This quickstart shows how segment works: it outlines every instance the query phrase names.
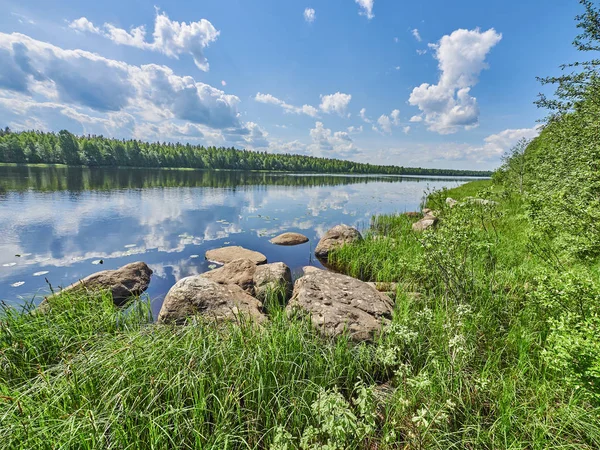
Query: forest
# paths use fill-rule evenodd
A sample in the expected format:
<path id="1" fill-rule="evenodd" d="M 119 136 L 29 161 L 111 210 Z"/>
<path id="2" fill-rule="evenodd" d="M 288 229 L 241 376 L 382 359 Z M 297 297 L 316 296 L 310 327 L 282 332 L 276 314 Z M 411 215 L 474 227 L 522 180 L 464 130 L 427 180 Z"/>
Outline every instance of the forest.
<path id="1" fill-rule="evenodd" d="M 66 130 L 62 130 L 57 133 L 36 131 L 12 132 L 8 127 L 0 131 L 0 163 L 36 164 L 37 163 L 79 165 L 93 167 L 132 167 L 213 169 L 228 170 L 259 170 L 316 173 L 336 173 L 457 176 L 488 176 L 492 173 L 487 171 L 413 168 L 384 165 L 373 165 L 343 160 L 290 154 L 277 154 L 227 148 L 207 147 L 188 144 L 160 142 L 149 143 L 138 140 L 121 140 L 108 138 L 101 136 L 76 136 Z"/>

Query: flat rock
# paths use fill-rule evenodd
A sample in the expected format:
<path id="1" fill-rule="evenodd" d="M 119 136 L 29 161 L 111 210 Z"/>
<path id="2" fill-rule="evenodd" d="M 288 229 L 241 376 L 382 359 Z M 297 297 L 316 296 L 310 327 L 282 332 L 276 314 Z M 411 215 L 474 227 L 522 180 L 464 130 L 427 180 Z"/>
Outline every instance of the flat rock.
<path id="1" fill-rule="evenodd" d="M 260 300 L 264 300 L 269 290 L 274 290 L 281 286 L 285 288 L 285 300 L 287 301 L 291 296 L 293 287 L 292 282 L 291 272 L 288 266 L 281 262 L 258 266 L 255 268 L 254 279 L 253 277 L 255 296 Z"/>
<path id="2" fill-rule="evenodd" d="M 153 271 L 143 262 L 133 262 L 115 270 L 106 270 L 95 273 L 86 277 L 81 280 L 62 289 L 59 293 L 73 293 L 86 290 L 87 291 L 109 290 L 112 294 L 114 303 L 118 306 L 123 305 L 129 298 L 140 295 L 148 288 Z M 52 300 L 52 295 L 42 302 L 42 304 Z"/>
<path id="3" fill-rule="evenodd" d="M 366 283 L 351 277 L 322 270 L 318 270 L 307 274 L 296 281 L 292 297 L 286 309 L 290 313 L 297 311 L 309 314 L 313 325 L 325 335 L 330 336 L 337 336 L 347 331 L 353 340 L 360 341 L 370 341 L 381 331 L 383 325 L 391 319 L 393 304 L 390 298 Z"/>
<path id="4" fill-rule="evenodd" d="M 226 264 L 222 267 L 201 274 L 201 276 L 221 284 L 236 284 L 252 296 L 254 293 L 254 277 L 257 266 L 254 262 L 248 259 L 238 259 Z"/>
<path id="5" fill-rule="evenodd" d="M 262 311 L 262 303 L 248 294 L 238 286 L 233 284 L 221 284 L 200 275 L 180 279 L 169 291 L 166 296 L 157 319 L 157 324 L 165 324 L 169 323 L 184 324 L 190 317 L 200 316 L 218 321 L 238 321 L 242 315 L 258 323 L 265 321 L 266 317 Z"/>
<path id="6" fill-rule="evenodd" d="M 362 240 L 362 236 L 358 230 L 347 225 L 342 224 L 334 227 L 327 231 L 318 244 L 315 250 L 315 255 L 319 258 L 325 259 L 332 250 L 346 244 Z"/>
<path id="7" fill-rule="evenodd" d="M 227 246 L 229 247 L 224 247 L 207 251 L 205 255 L 207 260 L 224 264 L 241 259 L 245 259 L 253 261 L 256 265 L 265 264 L 267 260 L 266 256 L 261 253 L 243 248 L 239 246 Z"/>
<path id="8" fill-rule="evenodd" d="M 304 236 L 303 234 L 291 232 L 287 232 L 275 237 L 270 240 L 270 242 L 277 245 L 281 245 L 288 246 L 297 245 L 305 243 L 309 241 L 308 237 Z"/>

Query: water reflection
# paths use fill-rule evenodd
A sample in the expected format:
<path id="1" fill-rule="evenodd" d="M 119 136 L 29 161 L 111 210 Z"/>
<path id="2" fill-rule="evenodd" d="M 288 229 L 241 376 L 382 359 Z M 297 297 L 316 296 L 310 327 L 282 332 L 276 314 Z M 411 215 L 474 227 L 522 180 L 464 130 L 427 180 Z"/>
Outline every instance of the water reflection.
<path id="1" fill-rule="evenodd" d="M 320 264 L 312 259 L 312 251 L 319 237 L 329 228 L 339 222 L 366 227 L 372 214 L 417 210 L 426 188 L 433 189 L 461 184 L 465 179 L 448 179 L 315 175 L 290 175 L 261 173 L 160 170 L 102 169 L 23 167 L 0 167 L 0 299 L 14 303 L 48 292 L 45 277 L 55 286 L 65 285 L 98 270 L 114 268 L 136 260 L 144 260 L 155 272 L 148 292 L 154 302 L 153 309 L 157 311 L 165 293 L 179 278 L 208 270 L 209 263 L 203 259 L 205 250 L 226 245 L 239 245 L 263 252 L 270 261 L 284 261 L 296 272 L 305 264 Z M 268 243 L 270 237 L 284 231 L 296 231 L 308 235 L 309 243 L 294 247 L 279 247 Z M 95 265 L 101 259 L 104 265 Z"/>

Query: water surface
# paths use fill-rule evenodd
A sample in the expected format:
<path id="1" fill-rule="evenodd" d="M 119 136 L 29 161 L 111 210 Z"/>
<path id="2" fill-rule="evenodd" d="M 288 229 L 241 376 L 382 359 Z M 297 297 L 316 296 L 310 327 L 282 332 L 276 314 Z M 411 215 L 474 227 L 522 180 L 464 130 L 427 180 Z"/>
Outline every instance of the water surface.
<path id="1" fill-rule="evenodd" d="M 296 275 L 304 264 L 320 265 L 311 254 L 321 234 L 339 222 L 365 229 L 372 215 L 417 210 L 427 190 L 456 186 L 469 180 L 462 178 L 424 178 L 389 176 L 304 175 L 292 174 L 151 169 L 92 169 L 57 167 L 16 167 L 0 166 L 0 299 L 13 304 L 34 298 L 39 302 L 49 291 L 46 279 L 55 287 L 65 286 L 98 270 L 112 269 L 137 260 L 145 261 L 154 272 L 148 293 L 157 312 L 168 289 L 180 278 L 209 270 L 212 264 L 204 259 L 204 251 L 227 245 L 238 245 L 264 253 L 270 262 L 284 261 Z M 293 247 L 281 247 L 268 243 L 271 237 L 286 231 L 301 232 L 310 238 L 308 243 Z"/>

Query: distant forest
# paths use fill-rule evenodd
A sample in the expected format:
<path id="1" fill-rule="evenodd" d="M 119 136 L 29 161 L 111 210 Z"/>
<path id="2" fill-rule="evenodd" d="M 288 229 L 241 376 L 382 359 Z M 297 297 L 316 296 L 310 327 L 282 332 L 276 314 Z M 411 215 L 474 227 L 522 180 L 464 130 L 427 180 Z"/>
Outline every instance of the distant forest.
<path id="1" fill-rule="evenodd" d="M 299 155 L 267 153 L 210 146 L 206 147 L 188 144 L 159 142 L 151 143 L 135 140 L 121 140 L 92 135 L 84 136 L 76 136 L 65 130 L 55 133 L 35 131 L 13 132 L 8 128 L 0 129 L 0 163 L 37 163 L 60 164 L 96 167 L 104 166 L 161 168 L 159 167 L 205 169 L 258 170 L 317 173 L 345 173 L 368 174 L 477 176 L 489 176 L 492 172 L 465 170 L 413 168 L 394 166 L 374 165 L 342 160 Z"/>

